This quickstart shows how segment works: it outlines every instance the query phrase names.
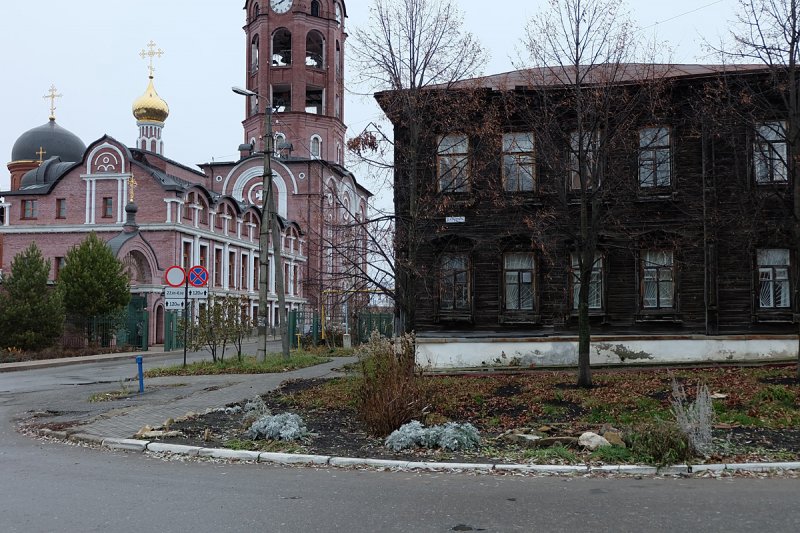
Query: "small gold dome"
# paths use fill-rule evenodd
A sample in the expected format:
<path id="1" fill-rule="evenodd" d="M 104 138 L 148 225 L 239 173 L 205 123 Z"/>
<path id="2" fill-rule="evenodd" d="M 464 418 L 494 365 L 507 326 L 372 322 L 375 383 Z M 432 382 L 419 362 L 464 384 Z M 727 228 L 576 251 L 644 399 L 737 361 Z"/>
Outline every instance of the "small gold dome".
<path id="1" fill-rule="evenodd" d="M 132 111 L 135 118 L 140 121 L 147 121 L 164 122 L 169 114 L 169 108 L 166 102 L 158 96 L 153 84 L 153 77 L 150 75 L 148 87 L 145 92 L 133 102 Z"/>

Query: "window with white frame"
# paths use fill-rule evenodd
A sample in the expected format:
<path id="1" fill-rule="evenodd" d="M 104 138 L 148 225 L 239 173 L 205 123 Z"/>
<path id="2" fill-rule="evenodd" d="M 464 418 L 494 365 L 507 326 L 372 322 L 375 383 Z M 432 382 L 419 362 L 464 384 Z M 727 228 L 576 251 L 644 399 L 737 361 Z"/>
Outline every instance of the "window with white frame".
<path id="1" fill-rule="evenodd" d="M 594 255 L 594 260 L 591 269 L 589 285 L 588 306 L 589 310 L 599 310 L 603 308 L 603 257 L 600 253 Z M 579 296 L 581 287 L 580 270 L 580 255 L 574 252 L 571 256 L 572 305 L 573 310 L 577 310 L 579 303 Z"/>
<path id="2" fill-rule="evenodd" d="M 279 158 L 286 157 L 288 154 L 288 149 L 285 134 L 281 133 L 275 133 L 274 138 L 274 146 L 273 150 L 274 154 L 274 157 Z"/>
<path id="3" fill-rule="evenodd" d="M 310 141 L 310 154 L 312 158 L 317 159 L 321 158 L 321 153 L 322 139 L 317 135 L 313 135 Z"/>
<path id="4" fill-rule="evenodd" d="M 790 308 L 790 294 L 789 277 L 790 255 L 788 249 L 758 249 L 757 254 L 757 259 L 759 283 L 759 307 L 763 309 Z"/>
<path id="5" fill-rule="evenodd" d="M 666 187 L 671 186 L 671 163 L 670 130 L 665 126 L 643 128 L 639 130 L 639 160 L 638 164 L 639 184 L 641 188 Z"/>
<path id="6" fill-rule="evenodd" d="M 596 160 L 596 153 L 599 147 L 599 134 L 596 132 L 583 132 L 573 131 L 570 135 L 569 170 L 569 185 L 572 190 L 582 190 L 582 181 L 585 186 L 585 190 L 591 190 L 597 180 L 595 174 L 598 173 L 598 163 Z"/>
<path id="7" fill-rule="evenodd" d="M 440 192 L 469 192 L 469 174 L 468 155 L 469 145 L 468 136 L 461 134 L 452 134 L 440 137 L 438 146 L 437 163 L 439 186 Z"/>
<path id="8" fill-rule="evenodd" d="M 534 145 L 532 133 L 527 132 L 521 133 L 509 133 L 503 134 L 503 175 L 505 190 L 511 192 L 525 192 L 534 190 Z"/>
<path id="9" fill-rule="evenodd" d="M 518 252 L 504 253 L 504 306 L 506 311 L 532 311 L 534 307 L 534 269 L 535 263 L 533 253 Z"/>
<path id="10" fill-rule="evenodd" d="M 785 123 L 780 121 L 760 123 L 756 129 L 756 136 L 753 149 L 754 169 L 755 181 L 760 184 L 777 183 L 785 183 L 788 179 L 788 165 Z"/>
<path id="11" fill-rule="evenodd" d="M 253 38 L 251 42 L 250 59 L 251 59 L 250 68 L 251 72 L 257 71 L 259 66 L 259 37 L 257 33 Z"/>
<path id="12" fill-rule="evenodd" d="M 641 304 L 644 309 L 669 309 L 674 307 L 674 261 L 673 252 L 669 250 L 647 250 L 642 252 L 641 259 Z"/>
<path id="13" fill-rule="evenodd" d="M 466 253 L 450 253 L 442 256 L 440 263 L 440 292 L 439 297 L 440 311 L 470 311 L 469 259 Z"/>

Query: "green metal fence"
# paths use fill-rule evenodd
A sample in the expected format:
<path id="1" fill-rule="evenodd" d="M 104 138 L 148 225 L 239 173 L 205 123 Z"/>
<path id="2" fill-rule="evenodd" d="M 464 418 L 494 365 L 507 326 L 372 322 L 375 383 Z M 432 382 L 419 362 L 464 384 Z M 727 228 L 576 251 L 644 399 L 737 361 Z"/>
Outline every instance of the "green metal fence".
<path id="1" fill-rule="evenodd" d="M 182 349 L 183 345 L 183 334 L 182 329 L 179 329 L 179 324 L 180 322 L 178 313 L 174 311 L 166 311 L 164 317 L 164 350 L 167 351 Z"/>
<path id="2" fill-rule="evenodd" d="M 315 312 L 295 310 L 289 312 L 287 323 L 291 348 L 298 348 L 298 343 L 299 339 L 306 339 L 317 346 L 321 338 L 320 319 L 319 314 Z"/>
<path id="3" fill-rule="evenodd" d="M 358 314 L 357 321 L 357 329 L 356 342 L 361 343 L 367 342 L 373 331 L 377 331 L 381 336 L 390 337 L 393 335 L 394 316 L 390 313 L 369 313 L 365 312 Z"/>

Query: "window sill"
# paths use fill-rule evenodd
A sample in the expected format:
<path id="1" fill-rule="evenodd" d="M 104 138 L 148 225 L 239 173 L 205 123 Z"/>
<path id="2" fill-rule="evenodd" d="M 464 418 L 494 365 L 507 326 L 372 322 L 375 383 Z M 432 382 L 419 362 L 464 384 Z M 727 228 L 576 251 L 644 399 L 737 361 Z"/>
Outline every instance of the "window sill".
<path id="1" fill-rule="evenodd" d="M 781 323 L 786 324 L 796 322 L 796 317 L 791 308 L 784 308 L 780 309 L 758 309 L 752 320 L 757 323 Z"/>
<path id="2" fill-rule="evenodd" d="M 439 312 L 437 319 L 437 322 L 441 323 L 444 322 L 472 322 L 473 319 L 471 311 L 459 312 L 455 312 L 449 311 L 447 312 Z"/>
<path id="3" fill-rule="evenodd" d="M 785 187 L 789 185 L 789 180 L 785 180 L 781 181 L 755 181 L 755 186 L 758 188 L 768 188 L 772 187 L 773 188 Z"/>
<path id="4" fill-rule="evenodd" d="M 505 313 L 500 315 L 498 322 L 503 325 L 533 325 L 541 323 L 541 316 L 538 314 L 524 314 L 520 313 L 516 314 Z"/>
<path id="5" fill-rule="evenodd" d="M 664 189 L 643 190 L 640 188 L 637 195 L 637 201 L 642 202 L 670 201 L 674 201 L 678 199 L 678 192 Z"/>
<path id="6" fill-rule="evenodd" d="M 589 312 L 589 316 L 592 317 L 597 316 L 602 317 L 606 315 L 606 314 L 605 310 L 599 309 L 593 309 L 595 310 L 590 309 Z M 578 310 L 574 309 L 570 311 L 570 317 L 578 318 Z"/>
<path id="7" fill-rule="evenodd" d="M 681 315 L 673 310 L 669 310 L 667 311 L 642 311 L 635 316 L 635 323 L 671 323 L 680 324 L 684 322 Z"/>

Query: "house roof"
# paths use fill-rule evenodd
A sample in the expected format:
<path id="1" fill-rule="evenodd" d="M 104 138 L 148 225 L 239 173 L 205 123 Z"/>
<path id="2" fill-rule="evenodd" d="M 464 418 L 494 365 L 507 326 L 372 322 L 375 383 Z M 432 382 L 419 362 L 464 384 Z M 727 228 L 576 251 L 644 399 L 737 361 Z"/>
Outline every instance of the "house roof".
<path id="1" fill-rule="evenodd" d="M 463 80 L 447 85 L 436 85 L 431 88 L 486 88 L 494 90 L 507 90 L 519 88 L 532 88 L 556 87 L 575 83 L 576 77 L 586 84 L 609 83 L 626 83 L 654 79 L 700 77 L 723 74 L 765 71 L 769 69 L 763 64 L 696 64 L 622 63 L 584 66 L 577 69 L 567 65 L 530 68 Z"/>

